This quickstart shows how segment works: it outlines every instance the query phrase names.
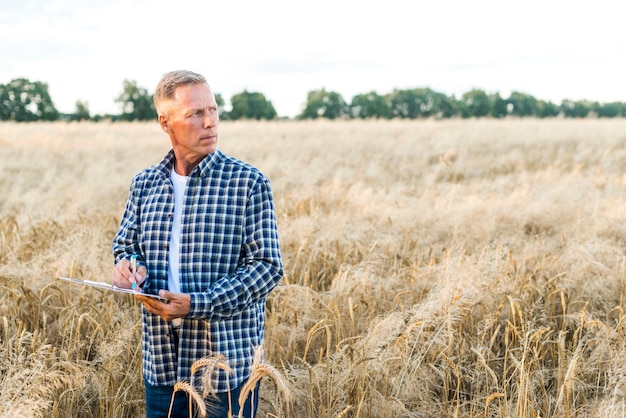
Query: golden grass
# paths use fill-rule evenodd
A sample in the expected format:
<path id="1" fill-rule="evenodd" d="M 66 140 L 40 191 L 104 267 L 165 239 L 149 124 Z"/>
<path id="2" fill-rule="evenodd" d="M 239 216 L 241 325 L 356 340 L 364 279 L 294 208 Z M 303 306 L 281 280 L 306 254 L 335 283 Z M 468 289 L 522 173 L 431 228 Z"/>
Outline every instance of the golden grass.
<path id="1" fill-rule="evenodd" d="M 268 417 L 622 417 L 626 409 L 625 247 L 626 241 L 626 120 L 514 120 L 241 122 L 221 124 L 221 149 L 260 167 L 272 180 L 286 272 L 285 280 L 268 299 L 265 357 L 254 378 L 262 378 L 259 416 Z M 26 124 L 0 124 L 0 329 L 0 417 L 102 417 L 139 416 L 143 412 L 139 307 L 131 298 L 55 281 L 59 274 L 108 281 L 112 267 L 110 244 L 121 216 L 131 176 L 145 166 L 158 161 L 168 148 L 167 139 L 156 124 Z M 190 388 L 210 399 L 206 375 L 201 383 L 190 379 Z M 216 362 L 197 366 L 211 370 Z"/>

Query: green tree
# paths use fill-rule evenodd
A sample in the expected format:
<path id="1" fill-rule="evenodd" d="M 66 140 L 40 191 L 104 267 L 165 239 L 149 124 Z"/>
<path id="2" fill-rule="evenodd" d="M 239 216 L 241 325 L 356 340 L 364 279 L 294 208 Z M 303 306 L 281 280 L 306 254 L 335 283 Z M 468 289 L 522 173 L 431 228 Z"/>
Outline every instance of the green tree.
<path id="1" fill-rule="evenodd" d="M 489 115 L 492 111 L 492 104 L 490 98 L 483 90 L 478 89 L 474 89 L 463 94 L 460 100 L 461 114 L 464 118 L 473 117 L 484 117 Z"/>
<path id="2" fill-rule="evenodd" d="M 560 114 L 560 110 L 559 106 L 549 101 L 538 100 L 537 105 L 537 111 L 536 115 L 541 118 L 554 117 L 558 116 Z"/>
<path id="3" fill-rule="evenodd" d="M 537 114 L 537 99 L 531 95 L 519 92 L 513 91 L 507 100 L 510 105 L 510 114 L 513 115 L 523 117 L 533 116 Z"/>
<path id="4" fill-rule="evenodd" d="M 491 113 L 493 117 L 498 118 L 502 118 L 508 116 L 509 112 L 509 104 L 507 100 L 501 97 L 500 93 L 496 93 L 490 96 L 490 100 L 492 104 L 492 109 Z"/>
<path id="5" fill-rule="evenodd" d="M 243 119 L 270 120 L 275 119 L 277 114 L 271 102 L 267 100 L 263 94 L 258 92 L 249 92 L 244 90 L 244 92 L 232 96 L 231 101 L 232 108 L 229 114 L 229 118 L 233 120 Z"/>
<path id="6" fill-rule="evenodd" d="M 417 89 L 406 89 L 404 90 L 394 89 L 387 97 L 389 104 L 391 116 L 395 118 L 412 119 L 419 117 L 422 98 L 419 97 L 419 93 Z"/>
<path id="7" fill-rule="evenodd" d="M 414 101 L 412 97 L 413 93 L 409 90 L 403 90 L 395 89 L 386 96 L 389 106 L 390 110 L 390 114 L 392 118 L 411 118 L 411 115 L 415 115 L 416 112 L 412 109 L 412 105 Z"/>
<path id="8" fill-rule="evenodd" d="M 114 100 L 120 105 L 121 111 L 120 119 L 125 121 L 146 120 L 153 120 L 156 116 L 156 112 L 153 101 L 153 96 L 149 94 L 146 88 L 140 87 L 138 86 L 136 81 L 123 80 L 123 92 Z"/>
<path id="9" fill-rule="evenodd" d="M 43 120 L 47 121 L 58 120 L 59 114 L 52 101 L 48 91 L 48 84 L 38 81 L 32 82 L 25 78 L 12 79 L 7 85 L 0 85 L 0 120 L 12 120 L 20 122 Z"/>
<path id="10" fill-rule="evenodd" d="M 564 99 L 561 103 L 560 109 L 565 117 L 574 118 L 584 118 L 588 116 L 592 108 L 592 104 L 589 102 L 584 100 L 580 101 L 573 101 L 568 99 Z"/>
<path id="11" fill-rule="evenodd" d="M 215 93 L 215 99 L 218 106 L 218 110 L 219 118 L 222 120 L 228 120 L 230 117 L 229 112 L 225 110 L 225 101 L 220 93 Z"/>
<path id="12" fill-rule="evenodd" d="M 389 111 L 389 107 L 385 98 L 374 91 L 368 93 L 355 95 L 352 100 L 350 106 L 350 113 L 352 117 L 361 119 L 376 118 L 389 118 L 390 113 Z"/>
<path id="13" fill-rule="evenodd" d="M 77 121 L 90 120 L 90 115 L 89 106 L 88 102 L 78 100 L 75 104 L 75 112 L 71 115 L 71 119 Z"/>
<path id="14" fill-rule="evenodd" d="M 435 116 L 439 118 L 448 118 L 452 117 L 456 115 L 458 110 L 458 105 L 456 99 L 452 96 L 448 96 L 442 93 L 438 92 L 434 92 L 434 95 L 436 112 Z"/>
<path id="15" fill-rule="evenodd" d="M 589 116 L 592 111 L 594 107 L 594 103 L 590 101 L 586 100 L 580 100 L 575 102 L 574 109 L 575 117 L 584 118 Z"/>
<path id="16" fill-rule="evenodd" d="M 303 111 L 298 117 L 298 119 L 314 119 L 321 118 L 336 119 L 350 116 L 350 107 L 345 101 L 339 93 L 332 91 L 327 91 L 324 89 L 311 91 L 307 95 L 307 102 Z"/>
<path id="17" fill-rule="evenodd" d="M 453 116 L 455 109 L 454 101 L 444 94 L 433 90 L 429 88 L 416 88 L 407 90 L 394 90 L 388 97 L 391 114 L 394 117 L 413 119 L 434 117 L 439 118 L 447 118 Z"/>
<path id="18" fill-rule="evenodd" d="M 609 103 L 603 103 L 599 105 L 597 109 L 597 113 L 598 117 L 604 118 L 608 118 L 626 116 L 626 103 L 618 102 L 611 102 Z"/>

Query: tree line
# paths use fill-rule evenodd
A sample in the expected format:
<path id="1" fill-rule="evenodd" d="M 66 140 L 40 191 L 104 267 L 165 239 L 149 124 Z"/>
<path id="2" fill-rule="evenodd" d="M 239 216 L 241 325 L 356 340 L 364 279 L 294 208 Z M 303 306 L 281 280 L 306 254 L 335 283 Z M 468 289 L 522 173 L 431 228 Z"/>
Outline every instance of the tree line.
<path id="1" fill-rule="evenodd" d="M 497 93 L 490 94 L 480 89 L 473 89 L 463 94 L 458 98 L 427 88 L 395 89 L 390 93 L 381 95 L 374 91 L 355 95 L 348 103 L 339 93 L 322 88 L 308 92 L 303 110 L 295 119 L 372 119 L 402 119 L 496 117 L 531 117 L 546 118 L 551 117 L 584 118 L 588 117 L 609 118 L 626 116 L 626 102 L 601 103 L 596 101 L 582 100 L 576 101 L 564 99 L 559 104 L 538 99 L 529 94 L 514 91 L 506 98 Z M 0 120 L 21 122 L 67 120 L 72 121 L 89 120 L 98 121 L 104 119 L 110 120 L 131 121 L 153 120 L 156 116 L 151 92 L 131 80 L 124 80 L 120 93 L 115 100 L 120 109 L 120 114 L 91 115 L 88 102 L 77 100 L 74 113 L 62 114 L 57 110 L 49 94 L 47 83 L 17 77 L 6 84 L 0 84 Z M 216 94 L 216 100 L 220 109 L 220 119 L 225 120 L 256 119 L 270 120 L 277 119 L 278 115 L 272 103 L 262 93 L 244 91 L 230 97 L 230 107 L 226 109 L 226 102 L 220 94 Z"/>

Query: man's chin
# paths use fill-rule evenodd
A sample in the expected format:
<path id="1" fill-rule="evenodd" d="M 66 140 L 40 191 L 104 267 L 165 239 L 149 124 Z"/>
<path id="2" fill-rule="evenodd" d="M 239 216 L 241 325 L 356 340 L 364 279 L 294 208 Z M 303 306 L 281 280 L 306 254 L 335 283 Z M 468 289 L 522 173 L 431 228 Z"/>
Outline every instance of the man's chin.
<path id="1" fill-rule="evenodd" d="M 216 151 L 217 149 L 217 140 L 214 138 L 208 138 L 206 139 L 201 139 L 199 143 L 195 149 L 199 151 L 206 155 L 210 154 Z"/>

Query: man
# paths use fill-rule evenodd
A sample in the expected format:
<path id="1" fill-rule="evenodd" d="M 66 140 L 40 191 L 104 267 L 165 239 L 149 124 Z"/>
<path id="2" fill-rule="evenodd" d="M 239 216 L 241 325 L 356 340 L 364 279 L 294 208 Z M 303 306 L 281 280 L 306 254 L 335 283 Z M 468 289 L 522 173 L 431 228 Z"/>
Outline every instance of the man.
<path id="1" fill-rule="evenodd" d="M 218 108 L 213 92 L 203 76 L 189 71 L 174 71 L 164 75 L 155 89 L 154 100 L 160 126 L 169 137 L 172 148 L 161 162 L 142 171 L 133 178 L 123 217 L 112 246 L 115 264 L 112 281 L 115 286 L 130 288 L 135 284 L 144 293 L 161 295 L 167 302 L 146 296 L 135 296 L 143 305 L 142 335 L 143 367 L 148 417 L 167 417 L 174 384 L 181 380 L 189 380 L 193 361 L 212 355 L 223 355 L 233 372 L 216 371 L 212 381 L 222 412 L 211 416 L 226 417 L 230 406 L 235 417 L 239 411 L 237 397 L 249 374 L 254 352 L 263 342 L 266 297 L 277 285 L 283 273 L 272 193 L 268 179 L 253 166 L 226 155 L 218 149 Z M 177 416 L 189 417 L 183 392 L 176 392 Z M 258 394 L 258 386 L 246 404 L 246 417 L 254 416 Z M 137 268 L 134 274 L 130 262 L 134 255 Z"/>

